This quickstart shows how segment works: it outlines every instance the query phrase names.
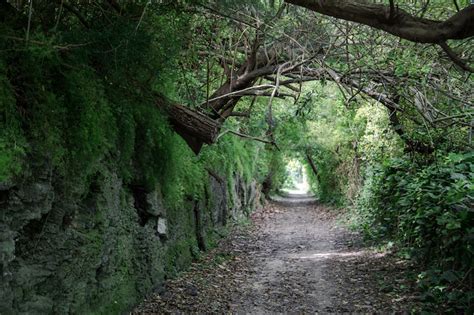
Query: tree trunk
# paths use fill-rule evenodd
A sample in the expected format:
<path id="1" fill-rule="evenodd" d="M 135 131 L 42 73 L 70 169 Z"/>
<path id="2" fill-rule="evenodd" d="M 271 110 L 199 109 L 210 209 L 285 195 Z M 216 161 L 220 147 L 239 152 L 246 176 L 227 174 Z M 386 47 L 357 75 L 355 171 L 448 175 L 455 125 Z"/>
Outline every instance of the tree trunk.
<path id="1" fill-rule="evenodd" d="M 315 164 L 313 160 L 308 152 L 305 153 L 308 162 L 311 168 L 319 183 L 321 182 L 319 173 Z"/>
<path id="2" fill-rule="evenodd" d="M 178 104 L 173 104 L 161 97 L 158 97 L 158 107 L 164 108 L 174 129 L 186 142 L 196 155 L 199 153 L 204 143 L 211 144 L 215 142 L 221 127 L 220 123 L 210 118 L 204 114 Z"/>
<path id="3" fill-rule="evenodd" d="M 267 200 L 268 199 L 270 198 L 270 193 L 273 187 L 273 173 L 271 170 L 270 172 L 265 178 L 262 184 L 262 190 L 261 190 Z"/>
<path id="4" fill-rule="evenodd" d="M 198 246 L 201 251 L 206 251 L 207 249 L 204 233 L 203 217 L 202 210 L 200 206 L 199 201 L 196 201 L 194 205 L 195 227 L 195 233 Z"/>

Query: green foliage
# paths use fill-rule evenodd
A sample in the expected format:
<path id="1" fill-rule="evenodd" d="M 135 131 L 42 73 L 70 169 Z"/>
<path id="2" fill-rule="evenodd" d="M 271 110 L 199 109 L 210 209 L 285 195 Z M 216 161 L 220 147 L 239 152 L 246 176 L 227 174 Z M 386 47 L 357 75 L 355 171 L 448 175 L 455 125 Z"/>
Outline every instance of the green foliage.
<path id="1" fill-rule="evenodd" d="M 270 178 L 272 185 L 271 192 L 275 192 L 279 189 L 282 188 L 287 178 L 286 167 L 287 161 L 283 152 L 276 150 L 272 150 L 267 152 L 265 160 L 269 166 L 266 175 L 271 177 Z"/>
<path id="2" fill-rule="evenodd" d="M 2 37 L 0 63 L 0 182 L 20 174 L 24 156 L 28 154 L 39 154 L 44 161 L 52 164 L 55 169 L 64 179 L 64 191 L 81 193 L 88 187 L 88 183 L 97 171 L 98 165 L 114 157 L 117 162 L 111 167 L 117 167 L 125 181 L 142 184 L 151 190 L 161 180 L 175 163 L 172 159 L 187 155 L 171 151 L 176 137 L 170 129 L 165 116 L 157 108 L 152 94 L 156 91 L 173 96 L 174 90 L 170 87 L 177 55 L 186 32 L 178 32 L 187 22 L 179 13 L 157 9 L 144 17 L 138 30 L 136 22 L 114 14 L 105 19 L 93 19 L 94 15 L 102 14 L 100 9 L 89 10 L 90 28 L 76 28 L 68 25 L 71 21 L 66 18 L 48 33 L 40 30 L 31 31 L 31 43 L 25 48 L 24 43 Z M 58 42 L 85 43 L 63 50 Z M 7 34 L 16 35 L 16 29 L 6 24 L 1 26 Z M 39 10 L 36 14 L 40 16 L 49 12 Z"/>
<path id="3" fill-rule="evenodd" d="M 168 144 L 165 154 L 161 154 L 163 170 L 162 176 L 158 177 L 160 180 L 165 201 L 168 206 L 175 209 L 182 207 L 186 197 L 190 197 L 196 200 L 202 199 L 207 181 L 207 173 L 205 169 L 205 164 L 201 163 L 199 160 L 179 136 L 173 135 Z"/>
<path id="4" fill-rule="evenodd" d="M 16 175 L 20 173 L 22 169 L 22 160 L 25 153 L 24 149 L 20 146 L 15 145 L 11 146 L 8 139 L 7 143 L 3 138 L 0 143 L 0 182 L 7 182 L 11 177 Z"/>
<path id="5" fill-rule="evenodd" d="M 20 173 L 22 169 L 22 160 L 25 154 L 25 139 L 19 123 L 19 114 L 16 110 L 15 106 L 16 104 L 12 88 L 5 73 L 4 63 L 0 61 L 0 183 L 6 181 L 12 177 Z"/>
<path id="6" fill-rule="evenodd" d="M 48 32 L 39 29 L 31 32 L 29 45 L 9 39 L 2 39 L 0 61 L 0 182 L 21 174 L 26 154 L 40 154 L 40 158 L 51 164 L 64 181 L 62 185 L 65 192 L 83 194 L 96 174 L 100 165 L 105 163 L 118 170 L 125 184 L 140 185 L 151 191 L 159 184 L 168 207 L 178 210 L 188 196 L 200 200 L 203 196 L 208 175 L 205 168 L 215 169 L 228 179 L 230 187 L 236 174 L 242 174 L 248 184 L 257 172 L 257 156 L 262 146 L 228 135 L 223 137 L 216 147 L 207 149 L 197 158 L 180 137 L 171 130 L 166 115 L 157 107 L 155 92 L 178 100 L 185 99 L 186 91 L 178 90 L 177 86 L 198 86 L 203 78 L 201 71 L 176 71 L 183 46 L 191 44 L 194 40 L 188 24 L 194 23 L 208 30 L 215 24 L 199 17 L 195 20 L 172 5 L 165 3 L 148 9 L 138 25 L 136 19 L 110 13 L 105 20 L 99 7 L 78 6 L 78 9 L 87 10 L 89 27 L 85 28 L 68 15 Z M 124 11 L 142 13 L 140 5 L 124 4 Z M 195 72 L 198 79 L 180 84 L 175 83 L 183 74 L 187 78 Z M 48 17 L 51 11 L 38 9 L 34 16 Z M 5 33 L 17 35 L 14 27 L 4 24 Z M 61 42 L 82 44 L 62 50 Z"/>
<path id="7" fill-rule="evenodd" d="M 234 178 L 238 175 L 242 176 L 244 181 L 248 184 L 254 179 L 261 182 L 266 174 L 268 165 L 265 160 L 266 154 L 263 149 L 264 147 L 262 143 L 243 140 L 234 135 L 228 134 L 222 136 L 216 144 L 204 148 L 199 157 L 199 161 L 205 167 L 213 170 L 225 179 L 230 192 L 234 193 Z M 224 126 L 224 129 L 238 129 L 239 124 L 237 122 L 227 121 Z M 234 198 L 230 198 L 231 203 Z"/>
<path id="8" fill-rule="evenodd" d="M 336 171 L 341 162 L 337 155 L 328 149 L 323 147 L 313 148 L 310 154 L 313 160 L 317 165 L 317 170 L 318 174 L 316 178 L 312 170 L 308 165 L 307 170 L 313 179 L 314 187 L 320 200 L 325 203 L 330 203 L 339 204 L 343 203 L 343 191 L 345 183 L 341 181 L 341 177 L 335 176 Z"/>
<path id="9" fill-rule="evenodd" d="M 366 183 L 357 203 L 357 213 L 365 230 L 370 237 L 396 240 L 406 256 L 422 262 L 429 269 L 420 275 L 419 282 L 425 293 L 426 300 L 435 304 L 443 303 L 451 309 L 468 309 L 473 307 L 472 293 L 472 261 L 474 261 L 474 231 L 472 225 L 474 218 L 473 208 L 474 192 L 474 153 L 463 154 L 451 153 L 439 157 L 436 162 L 427 165 L 407 159 L 397 159 L 388 161 L 384 164 L 368 170 Z"/>
<path id="10" fill-rule="evenodd" d="M 111 107 L 105 97 L 102 84 L 95 76 L 92 69 L 85 69 L 82 71 L 75 71 L 70 73 L 64 78 L 65 82 L 64 91 L 66 91 L 62 105 L 68 107 L 61 109 L 67 113 L 66 119 L 63 123 L 63 136 L 65 141 L 64 146 L 69 149 L 69 166 L 74 174 L 91 175 L 87 173 L 88 169 L 93 172 L 95 167 L 113 146 L 115 140 L 117 128 Z M 43 114 L 47 117 L 47 113 Z"/>
<path id="11" fill-rule="evenodd" d="M 349 108 L 336 85 L 322 82 L 318 84 L 312 84 L 305 89 L 306 93 L 300 102 L 296 113 L 297 117 L 285 133 L 286 138 L 290 138 L 292 144 L 297 143 L 296 149 L 299 154 L 299 158 L 305 162 L 312 184 L 313 190 L 322 202 L 340 205 L 351 204 L 354 200 L 361 185 L 361 173 L 369 165 L 400 154 L 401 148 L 399 139 L 389 127 L 388 116 L 386 111 L 378 105 L 356 98 L 355 101 L 358 106 Z M 317 175 L 307 160 L 307 155 L 310 156 L 317 170 Z"/>

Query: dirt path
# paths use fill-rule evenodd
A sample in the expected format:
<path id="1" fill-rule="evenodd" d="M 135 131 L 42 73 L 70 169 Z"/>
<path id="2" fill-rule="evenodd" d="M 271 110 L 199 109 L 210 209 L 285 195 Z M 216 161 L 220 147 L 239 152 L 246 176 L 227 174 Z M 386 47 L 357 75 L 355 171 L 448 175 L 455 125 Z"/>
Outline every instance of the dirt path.
<path id="1" fill-rule="evenodd" d="M 237 230 L 203 261 L 194 265 L 190 271 L 169 282 L 163 294 L 153 296 L 136 309 L 136 313 L 215 312 L 263 314 L 289 312 L 293 313 L 390 312 L 408 312 L 414 307 L 413 299 L 409 294 L 412 285 L 405 280 L 410 269 L 405 262 L 388 255 L 364 247 L 358 235 L 350 232 L 338 224 L 333 211 L 318 205 L 291 203 L 282 204 L 280 199 L 280 203 L 271 203 L 262 211 L 253 215 L 254 228 L 245 230 Z"/>

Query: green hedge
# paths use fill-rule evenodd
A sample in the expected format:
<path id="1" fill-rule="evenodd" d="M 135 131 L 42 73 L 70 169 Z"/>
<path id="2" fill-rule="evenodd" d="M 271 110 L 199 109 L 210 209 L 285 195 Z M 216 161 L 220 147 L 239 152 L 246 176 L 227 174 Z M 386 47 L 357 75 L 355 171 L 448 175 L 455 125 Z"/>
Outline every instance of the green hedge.
<path id="1" fill-rule="evenodd" d="M 358 199 L 357 210 L 361 225 L 370 237 L 395 241 L 401 247 L 404 254 L 422 263 L 426 271 L 420 274 L 418 281 L 424 292 L 423 298 L 434 305 L 444 304 L 446 310 L 473 310 L 474 296 L 473 286 L 474 232 L 474 152 L 464 154 L 451 153 L 442 155 L 437 161 L 427 164 L 415 163 L 407 158 L 392 160 L 383 165 L 370 169 L 363 189 Z"/>

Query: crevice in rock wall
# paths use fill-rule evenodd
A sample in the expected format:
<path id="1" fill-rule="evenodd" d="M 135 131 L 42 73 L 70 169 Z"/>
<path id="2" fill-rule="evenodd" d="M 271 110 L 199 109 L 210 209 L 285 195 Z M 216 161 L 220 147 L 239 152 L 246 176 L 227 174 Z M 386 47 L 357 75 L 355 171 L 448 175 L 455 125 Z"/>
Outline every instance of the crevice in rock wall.
<path id="1" fill-rule="evenodd" d="M 91 181 L 89 185 L 89 189 L 88 189 L 86 194 L 82 201 L 83 205 L 88 208 L 88 210 L 92 212 L 96 212 L 97 208 L 97 198 L 100 193 L 101 193 L 101 189 L 99 179 L 99 174 L 96 174 Z"/>
<path id="2" fill-rule="evenodd" d="M 118 314 L 130 307 L 155 288 L 160 287 L 165 279 L 185 269 L 203 251 L 208 249 L 220 235 L 217 231 L 235 214 L 244 215 L 242 205 L 249 203 L 240 199 L 242 194 L 238 192 L 246 183 L 236 178 L 232 180 L 232 186 L 222 175 L 210 176 L 208 184 L 200 199 L 189 195 L 181 207 L 165 209 L 160 186 L 150 191 L 139 185 L 125 187 L 118 174 L 104 166 L 81 196 L 64 195 L 59 182 L 54 188 L 42 177 L 35 176 L 28 184 L 15 186 L 1 187 L 0 205 L 5 214 L 0 223 L 0 242 L 1 274 L 5 275 L 0 282 L 0 313 L 62 314 L 75 313 Z"/>
<path id="3" fill-rule="evenodd" d="M 9 198 L 9 196 L 10 190 L 0 190 L 0 206 L 5 205 L 7 202 Z"/>
<path id="4" fill-rule="evenodd" d="M 65 230 L 69 228 L 74 220 L 75 217 L 73 213 L 66 213 L 63 217 L 61 226 L 62 230 Z"/>
<path id="5" fill-rule="evenodd" d="M 50 216 L 49 212 L 43 214 L 40 218 L 29 221 L 22 229 L 19 233 L 20 237 L 17 241 L 15 248 L 15 257 L 21 257 L 28 254 L 29 249 L 35 248 L 35 244 L 38 244 L 44 232 L 45 228 Z"/>
<path id="6" fill-rule="evenodd" d="M 262 184 L 262 190 L 261 190 L 264 196 L 268 198 L 273 187 L 273 172 L 270 172 L 265 178 Z"/>
<path id="7" fill-rule="evenodd" d="M 201 205 L 199 201 L 195 201 L 193 211 L 194 211 L 195 223 L 196 238 L 198 246 L 200 250 L 205 251 L 207 250 L 207 248 L 205 240 L 203 222 L 203 209 L 201 209 Z"/>
<path id="8" fill-rule="evenodd" d="M 131 185 L 130 187 L 134 200 L 134 206 L 137 212 L 138 216 L 138 222 L 140 226 L 144 227 L 150 219 L 153 216 L 149 213 L 148 209 L 149 207 L 147 199 L 147 192 L 144 186 L 138 185 Z"/>
<path id="9" fill-rule="evenodd" d="M 229 213 L 229 209 L 227 199 L 228 201 L 228 191 L 226 185 L 226 181 L 224 180 L 220 182 L 215 182 L 214 189 L 213 193 L 216 200 L 215 210 L 217 213 L 217 220 L 221 226 L 226 226 L 228 221 Z"/>

